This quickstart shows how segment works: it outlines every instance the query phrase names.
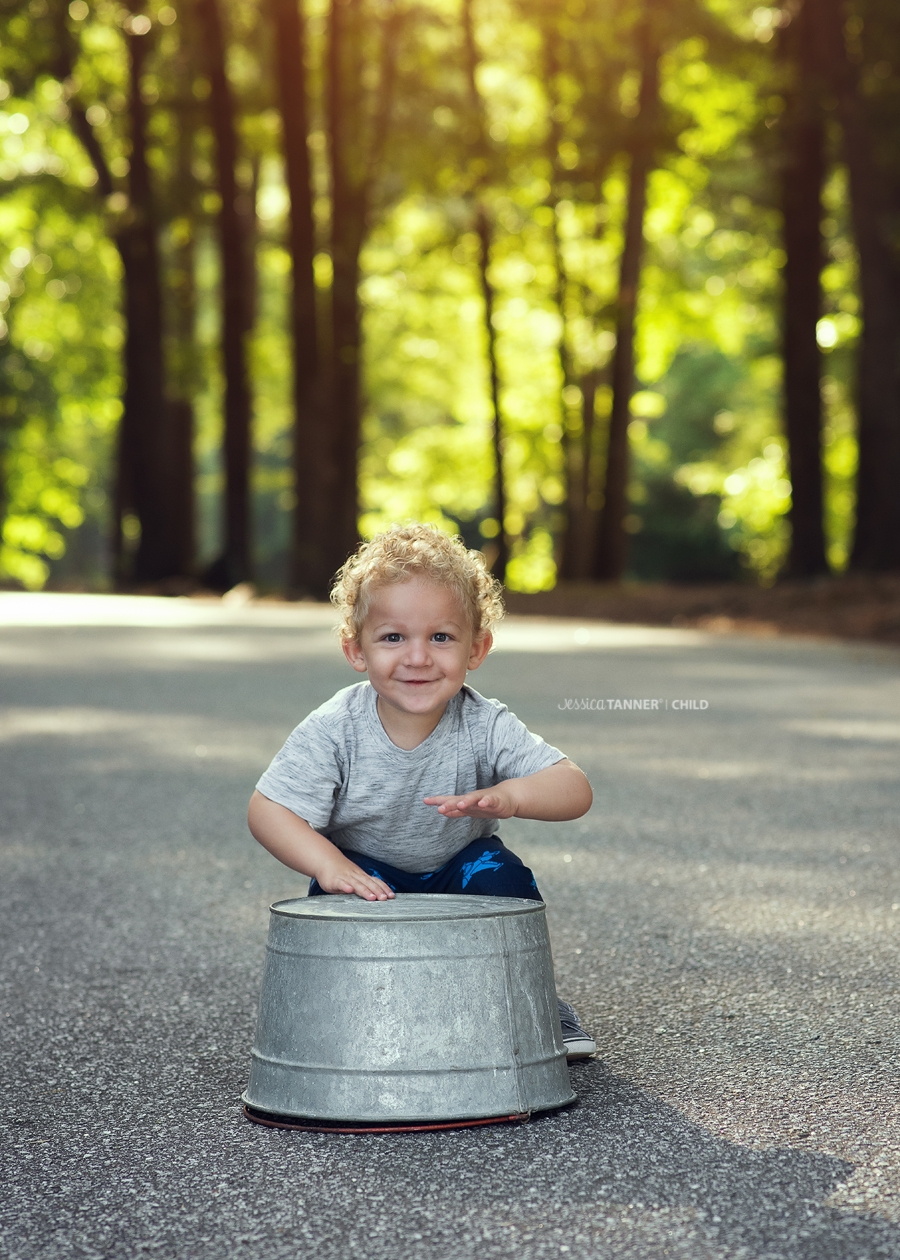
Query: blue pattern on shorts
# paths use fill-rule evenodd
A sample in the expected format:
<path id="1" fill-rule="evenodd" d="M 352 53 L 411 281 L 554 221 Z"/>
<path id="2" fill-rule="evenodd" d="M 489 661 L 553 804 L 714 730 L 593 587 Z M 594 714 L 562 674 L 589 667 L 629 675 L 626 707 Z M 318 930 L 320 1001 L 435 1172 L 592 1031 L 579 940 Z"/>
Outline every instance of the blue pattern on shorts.
<path id="1" fill-rule="evenodd" d="M 486 851 L 478 858 L 461 866 L 461 882 L 463 889 L 467 886 L 472 876 L 482 871 L 493 871 L 502 869 L 503 862 L 491 860 L 499 857 L 499 850 L 492 851 Z"/>

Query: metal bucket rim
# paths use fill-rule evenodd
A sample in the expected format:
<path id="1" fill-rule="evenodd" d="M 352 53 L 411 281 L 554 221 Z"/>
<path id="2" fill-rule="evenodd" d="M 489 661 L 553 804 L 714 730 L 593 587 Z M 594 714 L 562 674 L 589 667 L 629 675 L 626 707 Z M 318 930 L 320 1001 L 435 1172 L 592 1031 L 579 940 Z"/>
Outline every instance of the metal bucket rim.
<path id="1" fill-rule="evenodd" d="M 292 1112 L 288 1111 L 274 1111 L 251 1100 L 249 1086 L 240 1095 L 241 1104 L 265 1115 L 277 1115 L 313 1123 L 361 1125 L 380 1124 L 422 1124 L 459 1123 L 463 1121 L 475 1121 L 490 1122 L 521 1115 L 538 1116 L 568 1110 L 581 1104 L 579 1096 L 573 1091 L 565 1098 L 548 1102 L 540 1102 L 526 1111 L 516 1112 L 508 1107 L 453 1115 L 424 1114 L 420 1108 L 410 1108 L 406 1113 L 392 1116 L 374 1115 L 363 1116 L 346 1113 L 340 1116 L 326 1115 L 319 1111 Z"/>
<path id="2" fill-rule="evenodd" d="M 242 1109 L 245 1118 L 256 1124 L 272 1128 L 290 1131 L 328 1133 L 340 1135 L 401 1134 L 480 1127 L 511 1122 L 526 1123 L 532 1118 L 531 1112 L 445 1120 L 352 1121 L 348 1120 L 329 1121 L 321 1118 L 284 1115 L 262 1111 L 245 1102 Z"/>
<path id="3" fill-rule="evenodd" d="M 358 923 L 379 923 L 378 915 L 370 912 L 377 906 L 396 905 L 401 899 L 405 902 L 414 900 L 422 911 L 404 919 L 387 915 L 379 922 L 388 923 L 411 922 L 460 921 L 515 916 L 545 911 L 544 901 L 518 898 L 470 896 L 464 894 L 398 893 L 391 902 L 373 902 L 363 901 L 352 894 L 336 894 L 325 897 L 288 898 L 271 903 L 269 909 L 271 914 L 291 919 L 315 919 L 321 921 L 352 921 Z M 437 908 L 436 903 L 446 903 L 451 900 L 458 903 L 471 903 L 467 914 L 464 905 L 459 905 L 460 913 L 449 916 L 445 913 L 427 913 L 428 903 Z M 346 905 L 346 909 L 335 904 L 339 900 Z M 359 909 L 351 909 L 354 902 Z M 367 912 L 361 912 L 363 906 L 367 907 Z M 472 903 L 478 901 L 477 909 Z"/>

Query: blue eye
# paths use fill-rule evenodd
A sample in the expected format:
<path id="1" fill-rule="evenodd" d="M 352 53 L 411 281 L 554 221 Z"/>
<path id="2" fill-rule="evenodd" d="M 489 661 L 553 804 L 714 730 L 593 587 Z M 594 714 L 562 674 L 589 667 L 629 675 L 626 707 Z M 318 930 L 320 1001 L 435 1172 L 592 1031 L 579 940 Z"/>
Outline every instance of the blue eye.
<path id="1" fill-rule="evenodd" d="M 434 641 L 440 643 L 445 643 L 450 641 L 450 635 L 445 632 L 437 632 L 432 636 Z"/>
<path id="2" fill-rule="evenodd" d="M 396 643 L 401 641 L 402 637 L 398 632 L 392 632 L 384 636 L 384 641 L 391 643 Z"/>

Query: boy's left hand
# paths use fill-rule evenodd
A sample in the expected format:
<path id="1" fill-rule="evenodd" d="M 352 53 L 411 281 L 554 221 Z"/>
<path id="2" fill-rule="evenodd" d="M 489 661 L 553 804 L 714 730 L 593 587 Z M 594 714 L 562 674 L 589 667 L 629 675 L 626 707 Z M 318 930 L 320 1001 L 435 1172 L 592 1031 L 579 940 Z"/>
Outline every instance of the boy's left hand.
<path id="1" fill-rule="evenodd" d="M 564 821 L 579 818 L 588 811 L 592 802 L 591 788 L 583 772 L 568 759 L 564 758 L 549 767 L 520 778 L 504 780 L 488 788 L 459 795 L 436 795 L 423 798 L 426 805 L 435 806 L 440 814 L 449 819 L 468 817 L 498 819 L 516 817 L 547 821 Z"/>
<path id="2" fill-rule="evenodd" d="M 488 790 L 476 791 L 458 796 L 433 796 L 424 798 L 424 804 L 437 807 L 439 813 L 448 818 L 474 817 L 489 818 L 509 818 L 516 815 L 517 802 L 512 793 L 502 786 L 495 786 Z"/>

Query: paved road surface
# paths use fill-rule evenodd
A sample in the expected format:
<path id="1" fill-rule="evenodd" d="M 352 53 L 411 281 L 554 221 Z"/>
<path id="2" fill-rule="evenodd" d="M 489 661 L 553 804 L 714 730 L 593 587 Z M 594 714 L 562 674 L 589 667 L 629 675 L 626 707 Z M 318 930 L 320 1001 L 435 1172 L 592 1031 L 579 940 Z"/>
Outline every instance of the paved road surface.
<path id="1" fill-rule="evenodd" d="M 591 816 L 574 824 L 509 823 L 502 834 L 535 868 L 548 901 L 560 991 L 576 1002 L 601 1047 L 597 1060 L 571 1070 L 580 1105 L 524 1126 L 439 1134 L 348 1137 L 266 1131 L 242 1120 L 238 1104 L 248 1065 L 270 900 L 301 893 L 305 882 L 280 867 L 249 839 L 242 814 L 254 780 L 300 715 L 352 680 L 328 631 L 329 611 L 310 606 L 240 608 L 186 601 L 0 595 L 2 793 L 0 888 L 2 1107 L 0 1254 L 20 1260 L 157 1256 L 193 1260 L 368 1257 L 372 1260 L 486 1260 L 491 1257 L 639 1260 L 861 1260 L 900 1256 L 900 1121 L 897 1018 L 900 657 L 891 650 L 549 621 L 511 621 L 475 682 L 584 765 L 597 790 Z M 598 708 L 599 700 L 661 700 L 658 709 Z"/>

